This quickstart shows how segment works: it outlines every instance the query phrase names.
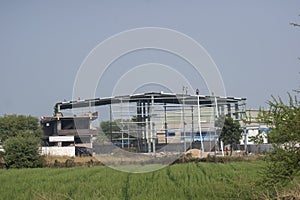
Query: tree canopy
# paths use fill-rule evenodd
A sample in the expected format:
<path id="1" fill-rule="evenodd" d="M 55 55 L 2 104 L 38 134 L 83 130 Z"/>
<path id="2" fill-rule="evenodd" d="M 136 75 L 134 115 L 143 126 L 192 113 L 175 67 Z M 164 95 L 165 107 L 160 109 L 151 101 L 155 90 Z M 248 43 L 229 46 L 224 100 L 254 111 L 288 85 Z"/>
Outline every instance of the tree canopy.
<path id="1" fill-rule="evenodd" d="M 135 115 L 132 119 L 128 119 L 120 120 L 122 119 L 117 119 L 113 121 L 103 121 L 100 123 L 100 127 L 98 128 L 99 132 L 98 137 L 97 135 L 96 143 L 101 144 L 102 144 L 109 141 L 117 141 L 121 138 L 133 137 L 137 138 L 138 137 L 136 120 L 136 116 Z"/>
<path id="2" fill-rule="evenodd" d="M 36 118 L 31 116 L 17 115 L 4 115 L 6 116 L 0 117 L 0 138 L 1 142 L 4 142 L 10 137 L 22 136 L 27 137 L 31 136 L 36 137 L 40 137 L 42 132 L 41 133 L 41 129 L 39 125 L 39 120 Z"/>

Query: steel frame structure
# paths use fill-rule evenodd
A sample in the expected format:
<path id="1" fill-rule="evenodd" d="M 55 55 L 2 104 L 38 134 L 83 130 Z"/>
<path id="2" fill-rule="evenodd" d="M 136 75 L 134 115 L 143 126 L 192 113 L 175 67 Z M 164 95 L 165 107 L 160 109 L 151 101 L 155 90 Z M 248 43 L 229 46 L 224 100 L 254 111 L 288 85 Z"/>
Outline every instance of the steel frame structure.
<path id="1" fill-rule="evenodd" d="M 215 120 L 222 115 L 232 116 L 234 119 L 239 120 L 245 117 L 246 102 L 246 98 L 229 97 L 194 95 L 157 92 L 101 98 L 81 100 L 77 101 L 61 102 L 56 103 L 54 107 L 54 112 L 58 114 L 61 110 L 100 106 L 110 106 L 110 124 L 112 124 L 113 117 L 118 120 L 121 128 L 121 147 L 126 147 L 123 141 L 127 141 L 128 146 L 132 138 L 136 138 L 137 142 L 138 151 L 147 152 L 156 152 L 158 141 L 158 136 L 164 136 L 164 141 L 159 143 L 169 144 L 168 143 L 182 143 L 184 151 L 188 149 L 195 141 L 200 141 L 200 147 L 202 151 L 207 150 L 211 150 L 218 140 L 218 136 L 216 133 Z M 209 132 L 209 145 L 205 148 L 205 136 L 201 135 L 205 132 Z M 169 134 L 174 132 L 177 133 L 177 139 Z M 110 134 L 114 134 L 110 126 Z M 135 121 L 131 120 L 135 115 Z M 127 138 L 123 137 L 127 134 Z"/>

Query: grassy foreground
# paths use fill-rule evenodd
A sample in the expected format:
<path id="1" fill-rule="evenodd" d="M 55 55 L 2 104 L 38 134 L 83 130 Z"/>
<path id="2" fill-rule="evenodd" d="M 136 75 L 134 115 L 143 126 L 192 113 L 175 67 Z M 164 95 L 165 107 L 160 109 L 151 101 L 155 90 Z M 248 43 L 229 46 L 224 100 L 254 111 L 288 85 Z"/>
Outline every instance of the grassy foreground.
<path id="1" fill-rule="evenodd" d="M 0 179 L 1 183 L 0 192 L 0 199 L 123 199 L 127 200 L 132 199 L 231 199 L 251 199 L 255 198 L 254 191 L 258 192 L 253 183 L 258 177 L 258 173 L 264 164 L 261 160 L 260 162 L 234 162 L 222 164 L 214 163 L 191 163 L 171 165 L 160 170 L 153 172 L 141 174 L 136 174 L 120 172 L 104 166 L 91 167 L 59 168 L 27 169 L 19 169 L 0 170 Z"/>

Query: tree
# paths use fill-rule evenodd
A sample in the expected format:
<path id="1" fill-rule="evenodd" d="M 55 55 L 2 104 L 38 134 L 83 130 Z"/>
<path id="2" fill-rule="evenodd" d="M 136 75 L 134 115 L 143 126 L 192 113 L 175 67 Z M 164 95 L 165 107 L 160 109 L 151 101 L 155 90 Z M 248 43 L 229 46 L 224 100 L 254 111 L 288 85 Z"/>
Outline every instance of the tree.
<path id="1" fill-rule="evenodd" d="M 133 137 L 136 138 L 138 137 L 136 119 L 135 115 L 132 119 L 125 119 L 121 121 L 120 119 L 115 120 L 111 122 L 109 121 L 103 121 L 100 123 L 99 132 L 96 141 L 98 144 L 102 144 L 110 140 L 118 140 L 121 138 Z M 122 133 L 123 130 L 123 135 Z"/>
<path id="2" fill-rule="evenodd" d="M 276 98 L 272 95 L 272 100 L 268 102 L 270 109 L 267 111 L 262 111 L 260 114 L 260 119 L 271 127 L 271 131 L 267 133 L 268 135 L 268 141 L 273 144 L 273 150 L 267 155 L 266 159 L 268 163 L 262 174 L 263 178 L 261 183 L 259 183 L 262 187 L 267 188 L 270 196 L 273 197 L 277 194 L 279 190 L 285 186 L 299 174 L 300 170 L 300 150 L 299 146 L 300 140 L 300 104 L 296 96 L 293 98 L 288 92 L 289 99 L 289 103 L 284 103 L 280 97 Z M 299 23 L 290 23 L 290 25 L 300 27 Z M 300 89 L 296 89 L 295 92 L 299 94 L 300 93 Z"/>
<path id="3" fill-rule="evenodd" d="M 121 132 L 121 130 L 116 121 L 111 121 L 113 122 L 107 121 L 103 121 L 100 123 L 100 127 L 98 128 L 99 132 L 99 133 L 96 140 L 97 143 L 102 144 L 107 141 L 118 138 L 122 137 L 120 130 Z"/>
<path id="4" fill-rule="evenodd" d="M 273 144 L 273 151 L 268 154 L 266 159 L 268 163 L 264 173 L 269 175 L 263 177 L 263 186 L 271 188 L 271 192 L 275 193 L 274 188 L 278 189 L 284 186 L 288 183 L 295 178 L 295 177 L 300 171 L 300 150 L 299 146 L 300 140 L 300 105 L 296 97 L 292 97 L 289 93 L 289 102 L 285 104 L 280 97 L 276 98 L 272 96 L 272 100 L 267 102 L 270 107 L 268 111 L 262 111 L 260 116 L 261 120 L 269 126 L 271 130 L 268 134 L 268 141 Z"/>
<path id="5" fill-rule="evenodd" d="M 24 137 L 18 136 L 16 137 L 12 137 L 8 138 L 5 142 L 4 149 L 5 150 L 4 157 L 7 167 L 12 168 L 27 168 L 42 167 L 43 163 L 43 161 L 40 156 L 38 150 L 40 144 L 40 140 L 39 138 L 30 136 L 31 137 Z"/>
<path id="6" fill-rule="evenodd" d="M 4 159 L 8 167 L 17 168 L 27 167 L 26 168 L 32 167 L 36 167 L 40 166 L 42 162 L 42 158 L 39 156 L 38 151 L 40 143 L 40 138 L 42 132 L 37 118 L 31 116 L 17 115 L 5 115 L 4 117 L 0 117 L 0 139 L 4 146 L 5 153 L 4 154 Z"/>
<path id="7" fill-rule="evenodd" d="M 134 117 L 130 120 L 123 120 L 123 122 L 122 123 L 120 119 L 110 122 L 111 121 L 102 121 L 100 124 L 99 133 L 99 137 L 103 138 L 103 136 L 106 136 L 108 138 L 115 139 L 120 138 L 122 137 L 122 133 L 121 130 L 123 130 L 127 138 L 127 134 L 129 131 L 130 136 L 138 137 L 137 136 L 137 129 L 136 118 Z"/>
<path id="8" fill-rule="evenodd" d="M 8 138 L 13 137 L 19 136 L 26 137 L 31 136 L 36 137 L 40 137 L 42 133 L 41 129 L 39 125 L 39 120 L 36 118 L 31 116 L 17 115 L 5 115 L 4 117 L 0 117 L 0 140 L 1 142 L 5 142 Z"/>
<path id="9" fill-rule="evenodd" d="M 242 136 L 242 130 L 238 121 L 234 121 L 231 117 L 226 117 L 224 120 L 224 124 L 219 137 L 220 141 L 223 141 L 224 145 L 230 145 L 230 155 L 232 155 L 233 148 L 237 146 L 239 143 Z M 221 119 L 220 119 L 221 121 L 223 120 Z"/>

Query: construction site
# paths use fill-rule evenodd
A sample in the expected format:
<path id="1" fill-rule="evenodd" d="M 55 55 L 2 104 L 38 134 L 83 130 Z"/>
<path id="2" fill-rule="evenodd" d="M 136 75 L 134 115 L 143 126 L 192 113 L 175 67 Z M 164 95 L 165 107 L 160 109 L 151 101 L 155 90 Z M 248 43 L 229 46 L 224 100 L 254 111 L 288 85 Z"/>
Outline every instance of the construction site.
<path id="1" fill-rule="evenodd" d="M 121 149 L 138 153 L 179 152 L 184 152 L 192 148 L 200 149 L 204 152 L 213 152 L 219 150 L 218 139 L 221 127 L 218 127 L 216 121 L 221 116 L 230 116 L 235 120 L 240 121 L 245 118 L 246 106 L 246 98 L 212 96 L 180 94 L 157 92 L 110 97 L 61 102 L 56 103 L 54 107 L 54 115 L 50 117 L 41 117 L 41 123 L 44 133 L 42 147 L 42 152 L 46 155 L 62 155 L 73 156 L 78 155 L 109 154 L 113 153 L 116 149 Z M 95 107 L 106 107 L 109 115 L 109 125 L 107 130 L 102 130 L 97 127 L 93 127 L 93 123 L 102 113 L 95 111 Z M 72 115 L 65 115 L 65 113 L 70 113 L 72 110 Z M 99 137 L 103 139 L 99 143 Z M 84 113 L 81 112 L 84 107 Z"/>

